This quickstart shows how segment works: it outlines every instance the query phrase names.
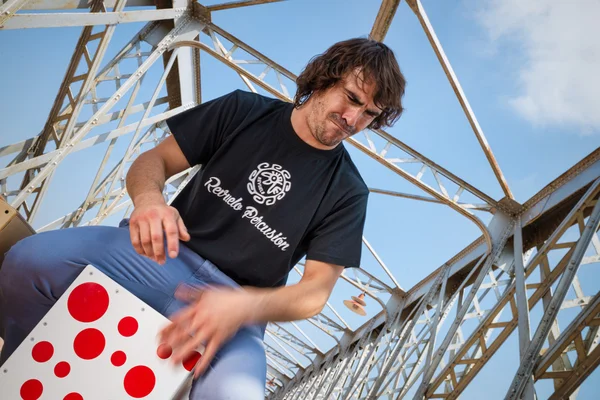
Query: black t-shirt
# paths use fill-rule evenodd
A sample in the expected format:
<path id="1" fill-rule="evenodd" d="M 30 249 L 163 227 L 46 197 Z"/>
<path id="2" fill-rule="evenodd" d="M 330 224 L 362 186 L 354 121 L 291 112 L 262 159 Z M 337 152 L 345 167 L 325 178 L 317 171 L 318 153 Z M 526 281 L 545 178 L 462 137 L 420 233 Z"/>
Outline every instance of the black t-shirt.
<path id="1" fill-rule="evenodd" d="M 292 104 L 239 90 L 205 103 L 170 118 L 166 122 L 190 165 L 202 164 L 202 168 L 171 204 L 179 211 L 192 239 L 185 244 L 204 258 L 211 260 L 217 267 L 241 285 L 272 287 L 285 285 L 289 271 L 302 257 L 348 267 L 359 267 L 362 235 L 366 214 L 368 189 L 342 143 L 332 150 L 316 149 L 302 140 L 294 131 L 291 122 Z"/>

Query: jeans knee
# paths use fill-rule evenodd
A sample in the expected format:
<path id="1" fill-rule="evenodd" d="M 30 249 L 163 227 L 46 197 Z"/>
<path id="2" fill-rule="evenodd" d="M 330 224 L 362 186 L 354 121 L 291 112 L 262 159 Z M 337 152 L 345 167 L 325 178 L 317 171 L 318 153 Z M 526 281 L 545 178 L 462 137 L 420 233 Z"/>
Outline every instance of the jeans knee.
<path id="1" fill-rule="evenodd" d="M 25 298 L 38 299 L 39 294 L 43 296 L 42 302 L 56 300 L 60 288 L 57 284 L 65 277 L 65 273 L 58 268 L 61 263 L 58 256 L 52 249 L 52 245 L 43 234 L 37 234 L 25 238 L 16 243 L 6 254 L 0 270 L 0 292 L 5 302 Z"/>
<path id="2" fill-rule="evenodd" d="M 0 268 L 0 285 L 9 281 L 21 269 L 26 266 L 31 265 L 31 260 L 33 252 L 29 244 L 31 236 L 22 239 L 13 245 L 5 254 L 3 262 Z"/>

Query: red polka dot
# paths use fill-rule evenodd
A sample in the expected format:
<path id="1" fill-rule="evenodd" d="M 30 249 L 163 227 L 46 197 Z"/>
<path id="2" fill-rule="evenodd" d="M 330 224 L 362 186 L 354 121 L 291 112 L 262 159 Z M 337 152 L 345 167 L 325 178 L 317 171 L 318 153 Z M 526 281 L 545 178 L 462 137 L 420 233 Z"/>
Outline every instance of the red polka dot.
<path id="1" fill-rule="evenodd" d="M 127 373 L 124 379 L 124 389 L 132 398 L 141 398 L 149 395 L 155 387 L 156 379 L 152 370 L 145 366 L 137 366 L 130 369 Z"/>
<path id="2" fill-rule="evenodd" d="M 128 316 L 121 319 L 118 325 L 118 330 L 121 335 L 127 337 L 133 336 L 137 331 L 138 329 L 138 323 L 136 319 L 132 317 Z"/>
<path id="3" fill-rule="evenodd" d="M 199 352 L 193 351 L 182 363 L 183 367 L 188 371 L 192 371 L 201 356 Z"/>
<path id="4" fill-rule="evenodd" d="M 157 356 L 162 359 L 166 359 L 170 357 L 172 354 L 172 349 L 169 345 L 162 343 L 164 344 L 160 344 L 157 350 Z"/>
<path id="5" fill-rule="evenodd" d="M 73 392 L 66 395 L 63 400 L 84 400 L 82 396 L 79 393 Z"/>
<path id="6" fill-rule="evenodd" d="M 70 372 L 70 366 L 68 362 L 60 362 L 55 366 L 54 371 L 55 375 L 59 378 L 63 378 L 67 376 Z"/>
<path id="7" fill-rule="evenodd" d="M 43 390 L 43 385 L 39 380 L 35 379 L 30 379 L 24 383 L 21 387 L 20 392 L 21 398 L 24 400 L 35 400 L 39 399 L 42 394 Z"/>
<path id="8" fill-rule="evenodd" d="M 126 361 L 126 354 L 122 351 L 117 351 L 113 353 L 111 357 L 111 361 L 113 365 L 119 367 L 123 365 Z"/>
<path id="9" fill-rule="evenodd" d="M 108 308 L 109 300 L 109 295 L 104 287 L 94 282 L 89 282 L 78 285 L 69 295 L 67 303 L 68 310 L 72 317 L 78 321 L 87 323 L 95 321 L 102 317 Z"/>
<path id="10" fill-rule="evenodd" d="M 33 347 L 32 352 L 32 356 L 35 361 L 42 363 L 47 362 L 52 356 L 54 352 L 53 345 L 47 341 L 43 341 L 38 343 Z"/>
<path id="11" fill-rule="evenodd" d="M 87 328 L 78 333 L 74 340 L 73 347 L 76 354 L 82 359 L 89 360 L 96 358 L 101 354 L 105 346 L 105 339 L 103 333 L 94 328 Z"/>

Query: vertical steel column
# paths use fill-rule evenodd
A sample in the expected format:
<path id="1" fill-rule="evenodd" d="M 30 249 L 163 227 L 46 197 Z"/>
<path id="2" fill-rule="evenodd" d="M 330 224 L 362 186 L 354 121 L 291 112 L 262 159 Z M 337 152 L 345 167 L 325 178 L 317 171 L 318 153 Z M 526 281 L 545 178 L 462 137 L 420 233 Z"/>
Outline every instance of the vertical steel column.
<path id="1" fill-rule="evenodd" d="M 521 218 L 517 216 L 514 232 L 514 260 L 515 282 L 518 315 L 519 349 L 520 359 L 524 360 L 525 352 L 530 343 L 529 310 L 525 282 L 525 270 L 523 262 L 523 248 L 522 233 Z M 528 381 L 523 400 L 533 400 L 534 396 L 533 377 L 530 375 Z"/>

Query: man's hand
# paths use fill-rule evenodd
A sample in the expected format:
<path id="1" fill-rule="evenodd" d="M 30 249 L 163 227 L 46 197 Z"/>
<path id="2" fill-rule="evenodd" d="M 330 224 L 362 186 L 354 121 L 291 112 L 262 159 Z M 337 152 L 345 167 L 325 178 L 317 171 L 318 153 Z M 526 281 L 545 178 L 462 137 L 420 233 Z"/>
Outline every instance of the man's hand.
<path id="1" fill-rule="evenodd" d="M 221 346 L 229 339 L 243 326 L 251 322 L 253 317 L 253 310 L 257 306 L 254 300 L 254 296 L 244 289 L 237 289 L 226 287 L 214 287 L 194 288 L 183 286 L 176 291 L 176 297 L 191 304 L 171 317 L 172 323 L 162 330 L 159 334 L 161 342 L 170 346 L 174 351 L 171 358 L 174 363 L 178 363 L 182 361 L 201 344 L 205 346 L 204 353 L 195 367 L 194 378 L 200 376 L 206 369 Z"/>
<path id="2" fill-rule="evenodd" d="M 166 205 L 161 195 L 160 199 L 149 199 L 136 201 L 136 206 L 130 217 L 130 235 L 133 247 L 139 254 L 147 257 L 162 265 L 166 262 L 166 255 L 164 245 L 164 238 L 163 231 L 166 234 L 168 253 L 171 258 L 175 258 L 179 250 L 179 240 L 186 241 L 190 240 L 190 236 L 177 210 L 173 207 Z"/>

